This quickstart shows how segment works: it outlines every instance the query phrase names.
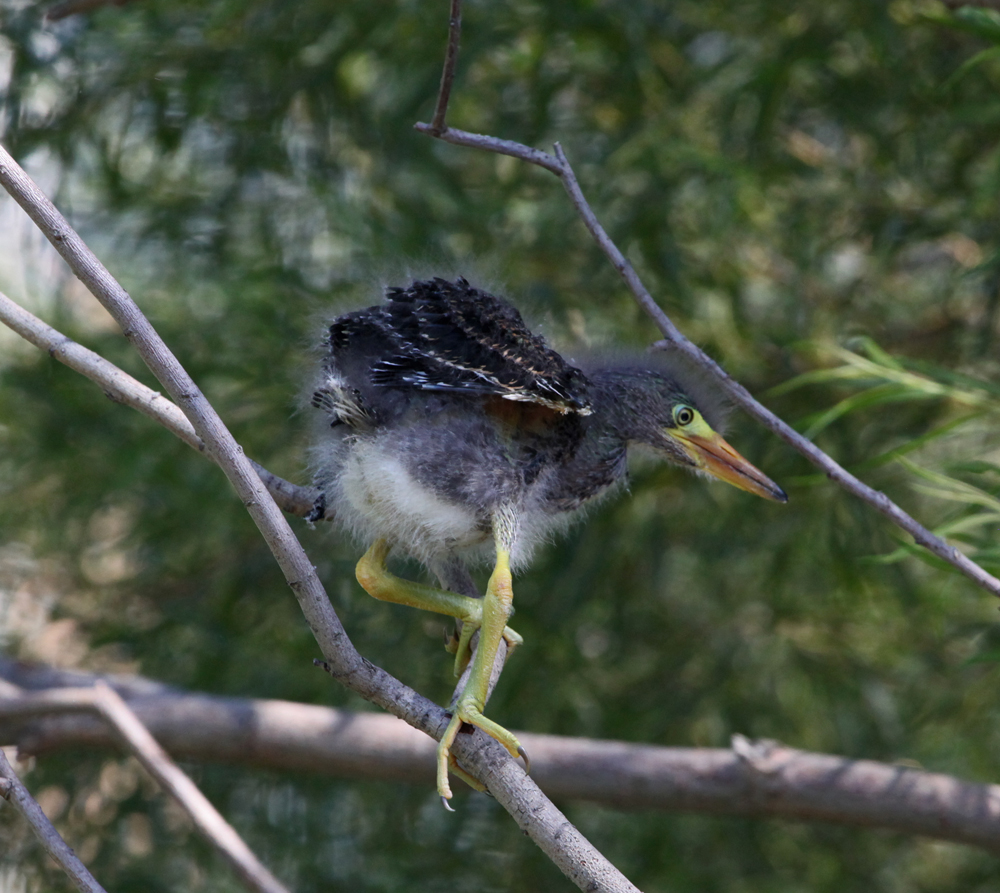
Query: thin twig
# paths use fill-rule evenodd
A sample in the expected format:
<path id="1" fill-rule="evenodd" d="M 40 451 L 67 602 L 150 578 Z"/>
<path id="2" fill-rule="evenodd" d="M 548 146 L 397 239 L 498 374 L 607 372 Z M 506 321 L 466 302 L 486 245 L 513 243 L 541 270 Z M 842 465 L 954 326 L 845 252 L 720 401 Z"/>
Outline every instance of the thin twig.
<path id="1" fill-rule="evenodd" d="M 29 715 L 44 716 L 52 713 L 71 714 L 91 712 L 113 731 L 112 739 L 125 744 L 154 779 L 174 798 L 202 835 L 231 865 L 247 886 L 261 893 L 288 893 L 287 889 L 260 862 L 235 831 L 217 811 L 185 773 L 176 766 L 139 717 L 114 689 L 98 676 L 89 687 L 55 688 L 0 698 L 0 714 L 19 701 L 23 703 Z"/>
<path id="2" fill-rule="evenodd" d="M 680 352 L 691 362 L 711 375 L 729 396 L 750 415 L 817 466 L 833 481 L 875 509 L 912 536 L 916 543 L 950 564 L 979 586 L 1000 597 L 1000 581 L 958 550 L 930 531 L 881 492 L 866 485 L 750 395 L 744 387 L 728 375 L 716 362 L 682 334 L 645 288 L 634 269 L 605 231 L 587 201 L 561 146 L 557 142 L 554 156 L 514 142 L 448 128 L 442 134 L 435 134 L 429 124 L 417 123 L 416 129 L 450 143 L 512 156 L 544 168 L 559 176 L 574 206 L 585 225 L 641 306 L 653 320 L 666 338 L 655 346 Z"/>
<path id="3" fill-rule="evenodd" d="M 57 831 L 15 773 L 2 750 L 0 748 L 0 796 L 12 803 L 31 827 L 46 851 L 64 871 L 82 893 L 105 893 L 104 888 L 100 885 Z"/>
<path id="4" fill-rule="evenodd" d="M 311 563 L 282 514 L 221 419 L 129 295 L 110 274 L 44 194 L 0 146 L 0 183 L 28 214 L 74 272 L 109 312 L 174 402 L 182 410 L 205 445 L 205 452 L 226 474 L 274 554 L 322 652 L 328 671 L 345 686 L 438 740 L 450 720 L 445 711 L 363 658 L 351 643 Z M 478 778 L 555 865 L 581 889 L 614 893 L 636 889 L 556 808 L 499 743 L 478 729 L 470 735 L 460 735 L 451 750 L 465 769 Z"/>
<path id="5" fill-rule="evenodd" d="M 144 767 L 174 798 L 204 837 L 211 843 L 230 864 L 248 887 L 261 893 L 289 893 L 286 889 L 257 858 L 237 833 L 189 778 L 171 759 L 135 714 L 114 690 L 103 682 L 98 682 L 91 691 L 95 708 L 112 725 Z"/>
<path id="6" fill-rule="evenodd" d="M 449 34 L 436 109 L 432 121 L 432 131 L 436 136 L 446 129 L 445 118 L 455 75 L 461 32 L 461 0 L 450 0 Z"/>
<path id="7" fill-rule="evenodd" d="M 69 338 L 33 315 L 0 292 L 0 322 L 54 358 L 98 384 L 109 399 L 133 408 L 162 425 L 195 450 L 204 453 L 204 444 L 180 409 L 161 394 L 147 387 L 104 358 Z M 272 496 L 283 510 L 299 517 L 306 517 L 314 508 L 320 492 L 314 488 L 298 486 L 275 475 L 257 463 L 251 463 Z"/>
<path id="8" fill-rule="evenodd" d="M 480 149 L 506 155 L 520 159 L 548 170 L 561 178 L 564 172 L 562 166 L 557 158 L 549 153 L 512 141 L 463 131 L 449 127 L 439 134 L 435 134 L 431 124 L 419 122 L 413 128 L 419 132 L 434 136 L 445 142 L 455 145 Z"/>
<path id="9" fill-rule="evenodd" d="M 1000 785 L 978 784 L 945 775 L 877 762 L 802 751 L 772 742 L 751 742 L 736 736 L 731 749 L 663 747 L 515 732 L 532 757 L 532 776 L 550 797 L 588 801 L 623 810 L 650 809 L 818 821 L 882 828 L 957 842 L 1000 853 Z M 434 785 L 436 750 L 430 739 L 393 717 L 274 700 L 242 699 L 162 691 L 129 696 L 129 706 L 163 746 L 177 758 L 253 765 L 267 769 L 328 774 Z M 17 744 L 21 752 L 39 754 L 74 746 L 115 746 L 106 724 L 42 698 L 49 692 L 31 690 L 0 700 L 0 744 Z M 0 675 L 24 685 L 93 684 L 99 677 L 31 667 L 0 659 Z M 124 691 L 143 692 L 142 680 L 118 680 Z"/>

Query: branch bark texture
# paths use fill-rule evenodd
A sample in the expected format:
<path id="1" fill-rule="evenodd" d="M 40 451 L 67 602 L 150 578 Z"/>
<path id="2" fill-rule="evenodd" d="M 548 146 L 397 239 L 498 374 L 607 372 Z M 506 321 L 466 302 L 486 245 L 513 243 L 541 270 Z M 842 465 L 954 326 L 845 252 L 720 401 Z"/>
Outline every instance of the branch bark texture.
<path id="1" fill-rule="evenodd" d="M 39 805 L 30 794 L 14 771 L 2 750 L 0 750 L 0 795 L 14 806 L 29 825 L 46 851 L 63 870 L 82 893 L 105 893 L 104 889 L 95 879 L 45 815 Z"/>
<path id="2" fill-rule="evenodd" d="M 832 822 L 889 829 L 967 844 L 1000 854 L 1000 787 L 883 763 L 801 751 L 772 741 L 754 742 L 736 735 L 730 749 L 674 748 L 516 732 L 532 758 L 532 776 L 549 797 L 593 802 L 624 810 L 650 809 Z M 165 747 L 178 758 L 400 782 L 435 785 L 435 747 L 427 737 L 394 717 L 271 700 L 225 698 L 176 692 L 138 679 L 108 680 L 128 699 L 131 709 Z M 41 755 L 60 748 L 82 745 L 112 747 L 117 743 L 105 723 L 52 699 L 45 686 L 92 685 L 99 677 L 65 673 L 0 659 L 0 677 L 30 690 L 0 700 L 0 744 L 16 744 L 23 753 Z"/>

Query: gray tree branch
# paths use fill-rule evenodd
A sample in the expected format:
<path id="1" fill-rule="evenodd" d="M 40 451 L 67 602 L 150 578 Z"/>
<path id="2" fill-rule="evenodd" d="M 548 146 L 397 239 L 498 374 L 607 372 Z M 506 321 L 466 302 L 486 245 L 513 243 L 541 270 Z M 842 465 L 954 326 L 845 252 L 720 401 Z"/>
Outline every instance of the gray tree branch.
<path id="1" fill-rule="evenodd" d="M 587 801 L 625 810 L 650 809 L 817 821 L 883 828 L 967 844 L 1000 854 L 1000 786 L 968 782 L 950 776 L 872 761 L 805 752 L 774 742 L 753 742 L 735 735 L 731 749 L 672 748 L 516 732 L 532 757 L 532 776 L 550 797 Z M 178 758 L 431 785 L 435 782 L 435 749 L 431 740 L 396 718 L 273 700 L 226 698 L 185 693 L 139 679 L 108 679 L 164 747 Z M 92 685 L 99 677 L 0 660 L 0 677 L 28 689 L 0 700 L 0 744 L 17 744 L 23 753 L 38 754 L 78 745 L 113 747 L 117 743 L 105 723 L 46 698 L 48 686 Z"/>
<path id="2" fill-rule="evenodd" d="M 450 0 L 449 34 L 435 114 L 432 120 L 432 127 L 435 133 L 439 133 L 446 129 L 445 118 L 455 75 L 461 32 L 461 0 Z"/>
<path id="3" fill-rule="evenodd" d="M 170 758 L 136 714 L 115 690 L 99 677 L 90 687 L 55 688 L 18 695 L 16 685 L 5 686 L 0 704 L 8 704 L 11 700 L 20 701 L 29 715 L 76 714 L 85 711 L 99 717 L 105 732 L 112 732 L 111 739 L 124 744 L 150 774 L 178 803 L 202 835 L 230 864 L 248 887 L 261 893 L 289 893 L 256 857 L 232 827 L 218 812 L 190 779 Z"/>
<path id="4" fill-rule="evenodd" d="M 14 771 L 2 750 L 0 750 L 0 795 L 14 806 L 30 826 L 44 848 L 82 893 L 105 893 L 104 889 L 90 873 L 52 824 Z"/>
<path id="5" fill-rule="evenodd" d="M 171 759 L 120 696 L 104 682 L 98 682 L 92 690 L 93 708 L 110 724 L 143 766 L 176 801 L 191 819 L 194 825 L 230 864 L 247 887 L 260 893 L 289 893 L 286 889 L 256 857 L 243 840 L 190 779 Z"/>
<path id="6" fill-rule="evenodd" d="M 109 399 L 133 408 L 162 425 L 195 450 L 205 452 L 204 444 L 180 409 L 161 394 L 149 388 L 101 356 L 81 345 L 42 321 L 0 292 L 0 321 L 22 337 L 65 365 L 96 383 Z M 252 466 L 282 510 L 299 517 L 306 517 L 314 508 L 320 492 L 315 488 L 296 485 L 276 475 L 251 460 Z"/>

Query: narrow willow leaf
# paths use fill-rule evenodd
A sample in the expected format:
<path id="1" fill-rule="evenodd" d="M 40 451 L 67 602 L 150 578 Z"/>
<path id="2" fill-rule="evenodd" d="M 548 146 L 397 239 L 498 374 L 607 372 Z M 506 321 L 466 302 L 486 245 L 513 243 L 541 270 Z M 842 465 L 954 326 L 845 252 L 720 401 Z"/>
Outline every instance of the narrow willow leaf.
<path id="1" fill-rule="evenodd" d="M 1000 512 L 1000 500 L 981 489 L 944 474 L 927 469 L 900 455 L 896 460 L 906 469 L 932 486 L 914 484 L 914 488 L 921 492 L 947 500 L 969 504 L 979 505 Z"/>
<path id="2" fill-rule="evenodd" d="M 819 414 L 803 433 L 805 437 L 812 439 L 836 420 L 854 411 L 879 405 L 917 400 L 922 399 L 922 395 L 910 392 L 895 384 L 888 384 L 868 389 L 860 393 L 844 399 L 829 409 Z"/>

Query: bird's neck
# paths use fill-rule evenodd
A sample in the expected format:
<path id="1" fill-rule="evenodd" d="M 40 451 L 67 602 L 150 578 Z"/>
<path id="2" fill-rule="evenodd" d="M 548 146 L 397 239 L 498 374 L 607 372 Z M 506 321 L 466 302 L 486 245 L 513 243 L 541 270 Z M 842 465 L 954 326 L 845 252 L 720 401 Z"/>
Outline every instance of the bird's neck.
<path id="1" fill-rule="evenodd" d="M 651 392 L 651 378 L 641 369 L 611 367 L 594 369 L 587 372 L 591 382 L 590 398 L 593 405 L 592 424 L 594 428 L 593 435 L 601 442 L 621 444 L 622 449 L 629 444 L 638 442 L 649 443 L 655 434 L 656 405 L 659 401 Z"/>
<path id="2" fill-rule="evenodd" d="M 633 428 L 627 384 L 611 372 L 606 374 L 599 370 L 595 373 L 588 373 L 592 386 L 588 394 L 592 407 L 591 415 L 575 419 L 577 428 L 572 449 L 549 477 L 546 500 L 553 511 L 562 512 L 574 510 L 602 494 L 625 478 L 627 471 L 627 447 L 629 442 L 638 438 Z"/>

